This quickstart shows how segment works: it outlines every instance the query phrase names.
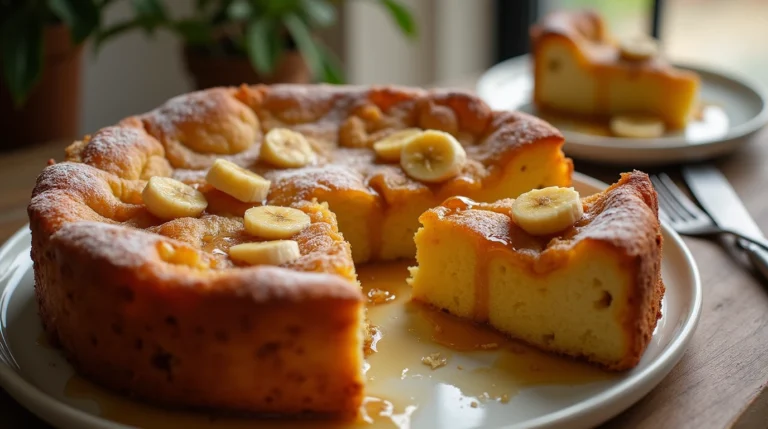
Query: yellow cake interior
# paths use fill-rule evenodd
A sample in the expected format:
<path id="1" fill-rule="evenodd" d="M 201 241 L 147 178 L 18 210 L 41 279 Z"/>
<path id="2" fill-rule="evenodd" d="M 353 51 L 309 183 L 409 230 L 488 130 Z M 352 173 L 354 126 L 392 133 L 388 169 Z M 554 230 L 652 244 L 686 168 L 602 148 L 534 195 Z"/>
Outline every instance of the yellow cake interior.
<path id="1" fill-rule="evenodd" d="M 615 321 L 619 315 L 627 311 L 626 293 L 631 281 L 629 274 L 622 271 L 620 257 L 606 249 L 577 249 L 567 264 L 545 275 L 536 275 L 513 261 L 509 251 L 492 251 L 488 253 L 476 250 L 483 245 L 478 238 L 459 235 L 452 225 L 426 225 L 416 236 L 419 266 L 412 271 L 413 298 L 447 310 L 455 315 L 478 321 L 483 321 L 512 336 L 543 348 L 561 351 L 578 356 L 597 356 L 607 361 L 619 361 L 627 346 L 623 333 Z"/>

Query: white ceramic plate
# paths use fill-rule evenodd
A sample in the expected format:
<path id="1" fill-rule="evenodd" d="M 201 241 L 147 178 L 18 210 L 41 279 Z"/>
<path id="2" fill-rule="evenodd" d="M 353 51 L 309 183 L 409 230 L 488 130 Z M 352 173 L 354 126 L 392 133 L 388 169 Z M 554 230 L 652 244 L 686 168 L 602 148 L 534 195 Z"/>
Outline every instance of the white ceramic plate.
<path id="1" fill-rule="evenodd" d="M 659 322 L 651 342 L 639 365 L 635 369 L 620 375 L 585 384 L 536 386 L 522 389 L 505 404 L 491 400 L 476 407 L 457 403 L 470 395 L 436 381 L 410 380 L 429 387 L 427 398 L 412 415 L 411 428 L 523 427 L 572 428 L 591 427 L 605 421 L 621 412 L 645 395 L 664 378 L 680 359 L 694 331 L 701 311 L 702 291 L 696 266 L 688 250 L 678 235 L 665 226 L 662 274 L 667 290 L 662 306 L 663 317 Z M 57 427 L 83 429 L 94 428 L 115 429 L 128 427 L 101 417 L 101 411 L 96 403 L 83 394 L 74 395 L 66 386 L 74 372 L 57 350 L 39 344 L 42 330 L 38 319 L 34 297 L 32 263 L 30 259 L 30 232 L 26 227 L 15 234 L 0 250 L 0 384 L 24 406 Z M 261 421 L 232 424 L 189 413 L 175 413 L 154 409 L 155 427 L 186 428 L 194 427 L 218 429 L 263 427 Z M 605 184 L 577 173 L 574 178 L 575 186 L 584 196 L 603 188 Z M 125 407 L 125 413 L 134 413 L 134 407 L 147 407 L 115 395 L 112 406 Z M 399 376 L 385 382 L 394 384 L 394 391 L 404 394 L 409 389 Z M 474 356 L 457 354 L 456 360 L 467 367 L 473 364 Z"/>
<path id="2" fill-rule="evenodd" d="M 768 123 L 768 101 L 760 86 L 745 79 L 729 76 L 721 72 L 696 66 L 677 65 L 679 67 L 697 72 L 701 78 L 700 100 L 706 106 L 703 112 L 703 121 L 692 123 L 684 131 L 671 133 L 656 139 L 629 139 L 589 133 L 589 128 L 577 122 L 560 119 L 550 121 L 563 132 L 566 139 L 565 151 L 572 157 L 603 163 L 642 166 L 699 161 L 727 154 L 737 149 L 747 141 L 749 137 Z M 514 109 L 536 114 L 532 101 L 533 82 L 531 61 L 527 54 L 497 64 L 485 72 L 478 81 L 477 92 L 493 109 Z"/>

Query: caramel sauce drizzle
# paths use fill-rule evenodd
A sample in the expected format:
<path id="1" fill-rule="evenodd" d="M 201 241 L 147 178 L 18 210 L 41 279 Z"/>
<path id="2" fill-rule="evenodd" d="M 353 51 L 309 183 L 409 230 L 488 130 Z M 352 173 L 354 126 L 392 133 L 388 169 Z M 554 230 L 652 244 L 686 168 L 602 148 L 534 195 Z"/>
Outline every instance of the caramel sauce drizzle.
<path id="1" fill-rule="evenodd" d="M 477 256 L 475 270 L 475 292 L 474 319 L 479 322 L 487 322 L 489 319 L 489 303 L 490 299 L 489 272 L 488 267 L 490 258 L 481 249 L 476 252 Z"/>
<path id="2" fill-rule="evenodd" d="M 376 206 L 367 220 L 368 224 L 368 229 L 370 252 L 369 260 L 378 260 L 381 254 L 383 239 L 383 223 L 385 216 L 383 205 L 385 204 L 381 201 L 377 201 Z"/>

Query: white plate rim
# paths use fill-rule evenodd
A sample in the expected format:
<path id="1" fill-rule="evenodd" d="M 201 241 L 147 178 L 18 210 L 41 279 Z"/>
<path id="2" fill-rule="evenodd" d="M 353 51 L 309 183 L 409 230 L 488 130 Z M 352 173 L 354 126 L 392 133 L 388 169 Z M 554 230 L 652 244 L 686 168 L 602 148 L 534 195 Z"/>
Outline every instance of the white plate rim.
<path id="1" fill-rule="evenodd" d="M 576 404 L 546 415 L 532 419 L 517 425 L 506 426 L 508 429 L 545 427 L 572 423 L 581 426 L 586 419 L 598 425 L 629 407 L 653 389 L 672 369 L 683 355 L 699 321 L 702 307 L 703 292 L 698 269 L 692 255 L 680 236 L 667 225 L 661 223 L 666 247 L 672 243 L 681 252 L 692 280 L 691 300 L 692 304 L 678 333 L 652 362 L 641 371 L 626 378 L 620 383 Z M 52 424 L 89 429 L 131 429 L 132 427 L 94 415 L 61 402 L 28 381 L 5 361 L 0 358 L 0 385 L 19 403 L 42 419 Z M 12 254 L 16 257 L 28 246 L 30 233 L 28 225 L 21 228 L 0 247 L 0 260 Z M 574 171 L 573 181 L 597 189 L 603 189 L 609 185 L 593 178 Z M 7 306 L 7 298 L 14 290 L 7 288 L 9 273 L 1 273 L 0 278 L 0 305 Z M 609 408 L 610 412 L 601 414 L 600 411 Z"/>
<path id="2" fill-rule="evenodd" d="M 700 148 L 720 144 L 749 136 L 768 124 L 768 91 L 760 84 L 750 78 L 721 70 L 713 67 L 674 62 L 675 66 L 691 70 L 704 75 L 708 75 L 714 78 L 727 81 L 731 84 L 739 86 L 753 94 L 763 104 L 759 113 L 740 125 L 730 127 L 726 135 L 697 142 L 693 144 L 688 143 L 684 137 L 664 137 L 639 141 L 632 139 L 608 136 L 592 136 L 588 134 L 571 131 L 562 131 L 570 142 L 576 142 L 580 145 L 597 148 L 621 149 L 641 151 L 677 150 L 692 148 Z M 477 82 L 476 89 L 478 96 L 485 99 L 484 94 L 489 94 L 493 92 L 497 82 L 510 76 L 509 69 L 518 68 L 529 74 L 530 54 L 524 54 L 519 56 L 505 60 L 494 65 L 483 73 Z M 511 106 L 514 110 L 520 106 Z"/>
<path id="3" fill-rule="evenodd" d="M 64 422 L 68 425 L 78 425 L 84 429 L 131 429 L 130 427 L 98 417 L 60 402 L 28 381 L 6 362 L 0 359 L 0 386 L 23 406 L 40 418 L 53 425 Z M 31 234 L 28 223 L 11 236 L 0 248 L 0 260 L 10 254 L 26 248 L 28 239 Z M 0 280 L 0 287 L 2 291 L 0 298 L 1 305 L 6 306 L 8 301 L 7 297 L 14 289 L 7 289 L 6 273 L 2 273 Z M 19 245 L 22 249 L 16 249 Z"/>

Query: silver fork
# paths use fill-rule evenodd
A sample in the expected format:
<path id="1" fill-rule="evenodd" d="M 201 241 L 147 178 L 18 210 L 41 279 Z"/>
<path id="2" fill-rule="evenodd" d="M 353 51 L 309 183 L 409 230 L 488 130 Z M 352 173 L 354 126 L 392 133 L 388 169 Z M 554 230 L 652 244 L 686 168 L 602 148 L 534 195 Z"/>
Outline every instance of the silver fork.
<path id="1" fill-rule="evenodd" d="M 736 231 L 719 227 L 713 220 L 678 188 L 668 175 L 662 173 L 650 176 L 657 193 L 660 209 L 659 217 L 668 224 L 678 233 L 691 236 L 711 236 L 725 233 L 733 235 L 768 250 L 768 241 L 746 236 Z"/>

